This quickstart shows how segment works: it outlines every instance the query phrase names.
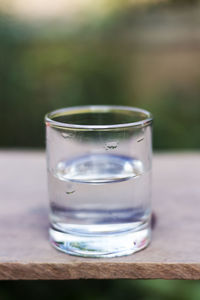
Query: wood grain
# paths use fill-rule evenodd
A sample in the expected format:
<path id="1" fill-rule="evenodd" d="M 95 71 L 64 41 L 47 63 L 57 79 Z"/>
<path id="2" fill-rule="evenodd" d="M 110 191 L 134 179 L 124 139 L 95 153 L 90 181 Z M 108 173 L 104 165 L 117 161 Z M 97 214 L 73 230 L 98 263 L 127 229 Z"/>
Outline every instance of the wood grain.
<path id="1" fill-rule="evenodd" d="M 41 152 L 1 151 L 0 156 L 0 273 L 0 279 L 68 279 L 91 278 L 133 278 L 200 279 L 200 219 L 199 215 L 200 209 L 200 153 L 182 153 L 158 154 L 154 155 L 153 182 L 153 210 L 156 216 L 156 222 L 153 232 L 153 239 L 151 245 L 145 250 L 126 257 L 107 259 L 90 259 L 74 257 L 60 252 L 51 247 L 48 241 L 48 203 L 46 177 L 45 155 Z"/>

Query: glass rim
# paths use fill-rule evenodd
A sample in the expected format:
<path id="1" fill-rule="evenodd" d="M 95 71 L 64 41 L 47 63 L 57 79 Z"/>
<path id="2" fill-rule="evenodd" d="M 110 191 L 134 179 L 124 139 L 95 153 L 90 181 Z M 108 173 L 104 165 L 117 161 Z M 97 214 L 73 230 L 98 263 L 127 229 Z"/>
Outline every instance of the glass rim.
<path id="1" fill-rule="evenodd" d="M 153 120 L 153 118 L 152 114 L 148 111 L 147 110 L 136 107 L 127 106 L 111 105 L 87 105 L 85 106 L 74 106 L 57 109 L 50 112 L 45 115 L 45 121 L 46 125 L 54 127 L 74 129 L 96 130 L 105 129 L 113 129 L 131 127 L 145 127 L 152 124 Z M 54 117 L 61 116 L 66 114 L 87 113 L 103 112 L 103 113 L 107 112 L 111 112 L 118 111 L 118 112 L 123 111 L 140 113 L 144 114 L 145 117 L 139 121 L 124 123 L 108 125 L 87 125 L 75 124 L 57 121 L 52 118 Z"/>

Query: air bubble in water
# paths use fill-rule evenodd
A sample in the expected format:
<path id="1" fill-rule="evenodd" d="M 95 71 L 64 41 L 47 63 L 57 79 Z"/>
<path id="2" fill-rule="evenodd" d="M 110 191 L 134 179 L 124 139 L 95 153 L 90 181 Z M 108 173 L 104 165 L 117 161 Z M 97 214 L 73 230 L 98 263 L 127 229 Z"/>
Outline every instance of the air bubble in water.
<path id="1" fill-rule="evenodd" d="M 107 142 L 105 145 L 105 149 L 107 150 L 111 150 L 116 149 L 118 145 L 118 141 L 110 141 L 112 142 Z"/>
<path id="2" fill-rule="evenodd" d="M 144 137 L 141 137 L 141 138 L 136 141 L 138 142 L 142 142 L 144 139 Z"/>
<path id="3" fill-rule="evenodd" d="M 72 190 L 70 191 L 66 191 L 66 194 L 70 195 L 68 194 L 72 194 L 76 191 L 74 190 Z"/>
<path id="4" fill-rule="evenodd" d="M 72 133 L 61 132 L 62 137 L 66 138 L 64 139 L 68 138 L 72 138 L 73 137 Z"/>
<path id="5" fill-rule="evenodd" d="M 68 195 L 73 194 L 75 192 L 74 185 L 72 183 L 68 182 L 66 188 L 66 192 L 64 192 Z"/>

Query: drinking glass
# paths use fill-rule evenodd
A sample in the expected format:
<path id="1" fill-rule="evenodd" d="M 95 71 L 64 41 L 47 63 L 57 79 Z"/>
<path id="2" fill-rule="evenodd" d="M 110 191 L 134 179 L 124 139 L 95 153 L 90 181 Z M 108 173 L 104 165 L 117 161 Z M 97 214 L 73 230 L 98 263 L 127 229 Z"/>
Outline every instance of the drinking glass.
<path id="1" fill-rule="evenodd" d="M 50 205 L 50 227 L 49 234 L 52 245 L 58 249 L 69 254 L 90 257 L 113 257 L 131 254 L 146 247 L 150 241 L 151 235 L 150 221 L 151 217 L 151 172 L 152 150 L 152 116 L 148 111 L 138 108 L 122 106 L 83 106 L 59 109 L 45 115 L 46 129 L 47 162 L 48 174 L 48 185 Z"/>

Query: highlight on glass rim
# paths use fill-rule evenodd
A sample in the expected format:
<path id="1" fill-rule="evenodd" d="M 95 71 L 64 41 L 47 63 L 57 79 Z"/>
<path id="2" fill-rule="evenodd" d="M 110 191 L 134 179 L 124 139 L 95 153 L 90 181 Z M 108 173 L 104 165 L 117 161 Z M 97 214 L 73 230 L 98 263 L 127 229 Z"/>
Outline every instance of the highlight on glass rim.
<path id="1" fill-rule="evenodd" d="M 109 299 L 175 300 L 198 299 L 200 292 L 198 281 L 200 277 L 199 233 L 200 229 L 199 215 L 200 203 L 199 175 L 200 85 L 200 23 L 200 0 L 149 0 L 141 1 L 103 0 L 49 1 L 1 0 L 0 5 L 0 96 L 1 101 L 0 118 L 1 130 L 0 147 L 0 206 L 0 299 L 7 300 L 36 297 L 84 299 Z"/>

